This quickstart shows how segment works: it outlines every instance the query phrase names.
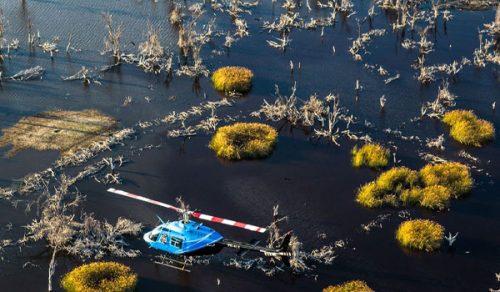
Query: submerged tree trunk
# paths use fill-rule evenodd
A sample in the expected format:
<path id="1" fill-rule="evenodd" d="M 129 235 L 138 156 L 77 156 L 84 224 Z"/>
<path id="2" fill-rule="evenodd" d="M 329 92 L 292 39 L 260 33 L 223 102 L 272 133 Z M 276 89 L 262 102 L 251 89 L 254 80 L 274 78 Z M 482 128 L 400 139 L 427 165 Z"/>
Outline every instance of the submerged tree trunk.
<path id="1" fill-rule="evenodd" d="M 55 271 L 56 264 L 55 257 L 56 259 L 56 254 L 58 250 L 58 249 L 56 246 L 53 251 L 51 260 L 49 265 L 48 276 L 48 290 L 49 292 L 53 291 L 52 286 L 52 278 Z"/>

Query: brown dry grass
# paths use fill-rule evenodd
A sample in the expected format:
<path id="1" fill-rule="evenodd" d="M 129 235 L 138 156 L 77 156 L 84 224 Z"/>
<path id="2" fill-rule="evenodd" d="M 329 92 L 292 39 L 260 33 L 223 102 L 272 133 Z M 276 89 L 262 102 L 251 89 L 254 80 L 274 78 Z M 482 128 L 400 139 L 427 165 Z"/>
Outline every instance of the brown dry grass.
<path id="1" fill-rule="evenodd" d="M 93 143 L 104 140 L 111 130 L 115 129 L 117 125 L 116 120 L 95 110 L 85 110 L 81 111 L 53 111 L 47 112 L 34 116 L 21 118 L 13 127 L 7 128 L 2 130 L 3 134 L 0 138 L 0 147 L 4 147 L 8 145 L 12 145 L 12 149 L 8 152 L 9 156 L 15 155 L 17 152 L 28 149 L 33 149 L 41 151 L 46 150 L 55 150 L 60 151 L 62 155 L 71 155 L 75 150 L 87 147 Z"/>

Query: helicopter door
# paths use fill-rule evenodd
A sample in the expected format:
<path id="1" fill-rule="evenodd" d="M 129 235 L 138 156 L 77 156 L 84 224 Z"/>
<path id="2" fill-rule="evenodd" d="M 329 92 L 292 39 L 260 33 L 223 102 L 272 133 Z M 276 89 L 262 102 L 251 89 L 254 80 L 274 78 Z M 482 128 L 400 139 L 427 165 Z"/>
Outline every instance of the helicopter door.
<path id="1" fill-rule="evenodd" d="M 181 249 L 182 247 L 183 240 L 179 238 L 175 237 L 171 237 L 170 244 L 172 246 L 176 248 Z"/>

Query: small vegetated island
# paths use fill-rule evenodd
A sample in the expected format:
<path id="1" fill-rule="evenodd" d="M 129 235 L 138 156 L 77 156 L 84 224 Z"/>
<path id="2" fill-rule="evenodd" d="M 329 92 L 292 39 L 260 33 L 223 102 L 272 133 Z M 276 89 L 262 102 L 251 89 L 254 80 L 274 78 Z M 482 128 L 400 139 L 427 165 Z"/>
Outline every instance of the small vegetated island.
<path id="1" fill-rule="evenodd" d="M 482 119 L 480 119 L 475 115 L 473 111 L 463 110 L 454 110 L 449 112 L 448 112 L 443 116 L 442 121 L 450 127 L 450 135 L 453 139 L 462 144 L 471 146 L 480 147 L 495 137 L 495 130 L 492 123 Z"/>
<path id="2" fill-rule="evenodd" d="M 354 146 L 351 152 L 352 154 L 352 163 L 354 167 L 358 167 L 367 166 L 375 169 L 382 168 L 388 165 L 390 156 L 390 151 L 386 148 L 379 144 L 370 143 L 362 146 L 363 147 Z"/>
<path id="3" fill-rule="evenodd" d="M 262 158 L 266 157 L 272 152 L 276 142 L 278 134 L 274 128 L 268 125 L 260 123 L 236 123 L 231 125 L 220 127 L 213 136 L 210 142 L 209 146 L 219 157 L 232 160 L 251 159 Z"/>
<path id="4" fill-rule="evenodd" d="M 438 223 L 431 220 L 422 219 L 406 220 L 400 224 L 396 232 L 396 238 L 402 246 L 413 249 L 422 250 L 429 252 L 438 249 L 443 241 L 444 231 L 444 227 Z"/>
<path id="5" fill-rule="evenodd" d="M 62 156 L 70 155 L 79 149 L 87 147 L 93 143 L 105 140 L 112 130 L 116 129 L 118 123 L 113 118 L 105 115 L 95 110 L 84 110 L 82 111 L 50 111 L 35 116 L 21 118 L 13 127 L 7 128 L 2 130 L 3 134 L 0 138 L 0 147 L 4 147 L 10 144 L 12 148 L 7 154 L 11 156 L 22 150 L 33 149 L 41 151 L 46 150 L 55 150 L 60 151 Z"/>
<path id="6" fill-rule="evenodd" d="M 366 282 L 361 280 L 352 280 L 354 281 L 350 281 L 337 285 L 333 285 L 323 289 L 323 292 L 374 292 L 374 290 L 370 288 Z"/>
<path id="7" fill-rule="evenodd" d="M 246 93 L 251 90 L 253 74 L 251 70 L 247 68 L 243 67 L 233 66 L 218 68 L 213 74 L 211 78 L 215 89 L 226 94 L 235 93 L 241 94 Z"/>
<path id="8" fill-rule="evenodd" d="M 428 164 L 419 171 L 412 170 L 406 167 L 396 167 L 384 172 L 375 180 L 362 186 L 358 191 L 356 201 L 364 206 L 371 208 L 387 205 L 395 207 L 402 205 L 406 206 L 413 205 L 417 205 L 434 210 L 442 210 L 446 208 L 451 198 L 458 198 L 468 193 L 472 189 L 473 181 L 469 168 L 462 164 L 455 162 L 438 164 Z"/>
<path id="9" fill-rule="evenodd" d="M 63 277 L 61 283 L 61 287 L 68 292 L 99 292 L 103 291 L 112 292 L 130 292 L 134 291 L 138 281 L 137 274 L 133 273 L 130 268 L 122 264 L 114 262 L 96 262 L 82 265 L 74 269 Z"/>

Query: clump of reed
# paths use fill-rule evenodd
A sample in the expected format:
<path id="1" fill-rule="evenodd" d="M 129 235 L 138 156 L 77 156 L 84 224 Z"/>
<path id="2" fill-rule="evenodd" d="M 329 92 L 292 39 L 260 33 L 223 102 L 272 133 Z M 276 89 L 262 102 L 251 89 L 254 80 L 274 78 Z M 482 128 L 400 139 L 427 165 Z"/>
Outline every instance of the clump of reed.
<path id="1" fill-rule="evenodd" d="M 329 286 L 323 289 L 323 292 L 374 292 L 374 290 L 370 288 L 366 282 L 361 280 L 353 280 L 351 281 L 345 282 L 341 284 Z"/>
<path id="2" fill-rule="evenodd" d="M 396 167 L 382 173 L 377 179 L 362 186 L 358 191 L 356 201 L 364 206 L 371 208 L 387 205 L 394 207 L 402 205 L 418 205 L 433 210 L 444 210 L 448 205 L 450 199 L 459 197 L 467 193 L 472 189 L 473 183 L 469 168 L 462 164 L 455 162 L 448 162 L 439 164 L 429 164 L 425 166 L 418 172 L 405 167 Z"/>
<path id="3" fill-rule="evenodd" d="M 354 167 L 360 167 L 364 165 L 373 168 L 381 168 L 387 166 L 389 162 L 390 155 L 390 151 L 386 148 L 379 144 L 372 143 L 368 143 L 359 148 L 355 145 L 351 152 L 352 154 L 352 163 Z"/>
<path id="4" fill-rule="evenodd" d="M 252 83 L 253 74 L 251 70 L 247 68 L 243 67 L 233 66 L 228 66 L 217 69 L 212 76 L 212 81 L 215 89 L 222 92 L 227 94 L 232 92 L 241 93 L 245 93 L 249 91 L 251 87 Z"/>
<path id="5" fill-rule="evenodd" d="M 121 292 L 129 292 L 134 291 L 138 281 L 138 277 L 128 266 L 115 262 L 95 262 L 79 266 L 64 276 L 61 282 L 61 287 L 68 292 L 96 292 L 100 291 Z"/>
<path id="6" fill-rule="evenodd" d="M 227 159 L 236 160 L 262 158 L 268 156 L 272 151 L 276 142 L 278 134 L 274 128 L 268 125 L 260 123 L 236 123 L 234 124 L 218 128 L 210 142 L 209 147 L 216 152 L 217 156 Z"/>
<path id="7" fill-rule="evenodd" d="M 422 219 L 406 220 L 400 224 L 396 232 L 396 238 L 402 246 L 413 249 L 422 250 L 429 252 L 438 249 L 441 245 L 444 235 L 444 227 L 438 223 L 430 220 Z"/>
<path id="8" fill-rule="evenodd" d="M 450 126 L 450 136 L 458 142 L 465 145 L 469 145 L 479 147 L 483 146 L 487 142 L 493 139 L 495 135 L 495 129 L 492 123 L 482 119 L 479 119 L 472 111 L 462 110 L 454 110 L 445 114 L 442 119 L 444 123 Z"/>

